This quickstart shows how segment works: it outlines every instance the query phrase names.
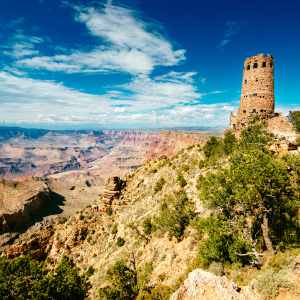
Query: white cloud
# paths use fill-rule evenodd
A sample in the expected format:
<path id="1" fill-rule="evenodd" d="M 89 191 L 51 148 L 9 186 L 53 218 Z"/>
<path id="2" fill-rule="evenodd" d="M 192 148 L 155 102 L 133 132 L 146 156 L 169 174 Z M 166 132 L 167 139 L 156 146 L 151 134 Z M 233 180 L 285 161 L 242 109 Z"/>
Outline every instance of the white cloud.
<path id="1" fill-rule="evenodd" d="M 22 31 L 17 32 L 6 49 L 8 55 L 15 58 L 15 64 L 8 66 L 0 72 L 0 119 L 12 123 L 45 123 L 73 125 L 92 124 L 108 127 L 126 127 L 144 126 L 151 127 L 174 126 L 199 126 L 226 124 L 231 106 L 225 104 L 215 105 L 207 105 L 199 104 L 198 100 L 205 94 L 200 92 L 197 87 L 197 82 L 205 83 L 206 79 L 197 78 L 197 72 L 181 72 L 171 71 L 162 75 L 153 76 L 152 71 L 159 66 L 169 67 L 177 65 L 185 59 L 185 50 L 175 50 L 173 45 L 160 33 L 156 25 L 142 20 L 135 11 L 109 4 L 100 9 L 79 7 L 75 8 L 76 15 L 75 20 L 85 25 L 91 35 L 97 42 L 97 46 L 88 51 L 68 49 L 53 45 L 53 49 L 56 55 L 50 56 L 42 56 L 38 51 L 43 39 L 33 36 L 25 36 Z M 46 70 L 54 72 L 74 73 L 111 72 L 125 72 L 133 75 L 131 81 L 126 84 L 112 86 L 112 90 L 105 94 L 95 95 L 78 91 L 67 87 L 62 83 L 44 80 L 32 79 L 24 71 L 30 72 L 35 69 Z M 215 91 L 210 94 L 216 94 L 221 92 Z"/>
<path id="2" fill-rule="evenodd" d="M 46 121 L 53 116 L 67 120 L 71 118 L 86 118 L 89 113 L 94 112 L 104 112 L 109 109 L 109 105 L 104 97 L 83 93 L 66 87 L 62 84 L 56 83 L 51 81 L 37 80 L 26 77 L 20 77 L 6 72 L 0 71 L 0 100 L 1 106 L 0 115 L 0 119 L 9 122 L 17 122 L 21 120 L 29 122 Z"/>
<path id="3" fill-rule="evenodd" d="M 172 66 L 177 64 L 185 59 L 185 49 L 174 50 L 172 44 L 158 32 L 153 24 L 147 23 L 138 18 L 135 12 L 129 9 L 108 4 L 101 9 L 97 9 L 89 7 L 76 8 L 76 21 L 85 24 L 91 35 L 99 39 L 99 45 L 94 49 L 88 52 L 77 50 L 70 54 L 57 55 L 51 56 L 37 56 L 17 61 L 18 65 L 38 69 L 44 69 L 50 71 L 61 71 L 69 73 L 84 72 L 92 72 L 115 71 L 127 72 L 133 74 L 149 74 L 157 66 Z M 106 44 L 100 46 L 100 40 Z"/>
<path id="4" fill-rule="evenodd" d="M 27 57 L 31 57 L 39 54 L 39 52 L 36 48 L 36 44 L 37 45 L 43 42 L 43 39 L 40 38 L 35 36 L 30 36 L 24 35 L 22 31 L 18 29 L 17 33 L 12 36 L 6 46 L 2 46 L 3 51 L 1 52 L 5 55 L 10 56 L 14 58 L 19 59 Z"/>
<path id="5" fill-rule="evenodd" d="M 228 104 L 220 104 L 184 106 L 192 99 L 200 95 L 193 89 L 192 85 L 181 83 L 164 82 L 159 80 L 146 78 L 127 87 L 131 89 L 133 96 L 127 96 L 119 91 L 113 91 L 105 95 L 93 95 L 68 88 L 62 84 L 50 81 L 46 81 L 17 76 L 3 71 L 0 74 L 0 101 L 1 105 L 0 120 L 11 123 L 25 123 L 78 125 L 91 124 L 107 127 L 139 127 L 143 126 L 152 127 L 175 126 L 202 126 L 226 124 L 229 111 L 234 109 Z M 178 103 L 179 100 L 185 101 L 186 104 Z"/>
<path id="6" fill-rule="evenodd" d="M 152 79 L 146 76 L 138 77 L 133 81 L 124 87 L 134 94 L 132 98 L 134 101 L 134 106 L 142 110 L 163 108 L 164 106 L 173 105 L 183 102 L 188 103 L 196 99 L 202 98 L 194 84 L 194 80 L 193 77 L 197 74 L 192 72 L 184 73 L 171 72 L 161 76 L 155 77 Z"/>

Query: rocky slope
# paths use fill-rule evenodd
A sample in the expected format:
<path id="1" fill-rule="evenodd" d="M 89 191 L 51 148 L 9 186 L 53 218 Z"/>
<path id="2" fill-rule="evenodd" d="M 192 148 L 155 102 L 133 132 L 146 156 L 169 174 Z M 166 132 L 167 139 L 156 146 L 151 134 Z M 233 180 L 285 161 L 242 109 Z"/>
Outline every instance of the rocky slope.
<path id="1" fill-rule="evenodd" d="M 34 223 L 42 220 L 46 216 L 57 214 L 63 210 L 58 206 L 63 205 L 63 199 L 59 195 L 52 192 L 46 182 L 39 179 L 29 179 L 22 181 L 10 181 L 2 179 L 0 183 L 0 245 L 6 242 L 11 238 L 15 237 L 18 233 L 22 232 Z"/>
<path id="2" fill-rule="evenodd" d="M 159 223 L 160 211 L 163 200 L 176 194 L 184 191 L 192 204 L 194 212 L 199 216 L 206 217 L 210 211 L 203 207 L 198 195 L 197 182 L 198 175 L 205 175 L 209 169 L 203 166 L 203 153 L 199 144 L 181 150 L 171 158 L 165 156 L 148 162 L 123 178 L 127 184 L 118 184 L 118 179 L 111 180 L 105 189 L 105 193 L 101 197 L 97 195 L 89 206 L 72 215 L 63 223 L 61 219 L 52 224 L 46 223 L 32 228 L 18 237 L 12 245 L 7 245 L 2 248 L 4 254 L 10 257 L 14 257 L 22 254 L 34 253 L 37 257 L 47 257 L 47 263 L 56 264 L 64 254 L 71 257 L 83 273 L 89 270 L 93 270 L 90 280 L 92 287 L 89 294 L 90 299 L 99 299 L 98 289 L 107 285 L 106 271 L 117 261 L 122 259 L 126 262 L 134 261 L 136 268 L 142 273 L 147 269 L 149 286 L 155 286 L 159 289 L 167 288 L 175 294 L 169 296 L 173 300 L 180 300 L 201 299 L 205 300 L 220 299 L 243 299 L 247 300 L 264 299 L 259 292 L 259 284 L 255 283 L 254 279 L 264 284 L 267 270 L 242 269 L 238 268 L 222 276 L 217 276 L 202 270 L 196 270 L 189 274 L 195 267 L 195 260 L 197 256 L 200 236 L 191 224 L 185 230 L 182 238 L 178 240 L 159 229 L 149 233 L 145 232 L 144 224 L 147 219 Z M 285 268 L 277 272 L 282 278 L 287 278 L 287 282 L 300 286 L 299 265 L 296 261 L 297 254 L 291 254 L 288 263 Z M 297 299 L 299 292 L 290 292 L 288 284 L 286 289 L 281 290 L 277 299 Z M 77 190 L 66 181 L 70 194 Z M 93 182 L 91 176 L 91 187 L 86 186 L 86 190 L 97 186 L 97 182 Z M 240 280 L 244 277 L 250 278 L 246 283 Z M 270 277 L 270 281 L 276 282 L 277 277 Z M 185 180 L 178 180 L 180 174 Z"/>

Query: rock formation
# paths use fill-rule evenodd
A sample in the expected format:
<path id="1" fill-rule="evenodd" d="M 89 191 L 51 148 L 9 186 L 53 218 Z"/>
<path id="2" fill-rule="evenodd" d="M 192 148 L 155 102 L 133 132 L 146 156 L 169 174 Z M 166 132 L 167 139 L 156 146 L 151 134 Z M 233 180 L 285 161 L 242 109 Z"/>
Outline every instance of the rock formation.
<path id="1" fill-rule="evenodd" d="M 257 300 L 261 299 L 255 292 L 248 287 L 242 290 L 233 282 L 229 280 L 224 276 L 220 277 L 213 274 L 209 272 L 204 271 L 200 269 L 197 269 L 190 273 L 182 286 L 171 296 L 170 300 L 229 300 L 227 299 L 236 300 Z"/>
<path id="2" fill-rule="evenodd" d="M 104 206 L 107 210 L 113 203 L 113 201 L 119 198 L 121 190 L 124 188 L 126 183 L 120 178 L 116 176 L 108 178 L 108 179 L 105 185 L 102 196 L 102 201 L 104 205 Z"/>
<path id="3" fill-rule="evenodd" d="M 50 201 L 50 192 L 46 183 L 41 180 L 27 180 L 23 182 L 9 181 L 2 179 L 0 182 L 0 231 L 1 233 L 9 231 L 19 230 L 25 225 L 31 223 L 34 215 L 39 213 L 41 209 L 47 205 Z"/>

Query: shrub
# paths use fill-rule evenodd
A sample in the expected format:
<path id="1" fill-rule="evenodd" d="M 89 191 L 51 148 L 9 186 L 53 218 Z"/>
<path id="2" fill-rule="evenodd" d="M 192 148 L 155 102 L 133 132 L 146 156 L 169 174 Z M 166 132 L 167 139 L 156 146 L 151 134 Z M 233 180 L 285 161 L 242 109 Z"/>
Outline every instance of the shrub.
<path id="1" fill-rule="evenodd" d="M 146 218 L 143 223 L 143 231 L 145 235 L 150 235 L 152 232 L 154 228 L 154 226 L 151 221 L 151 218 Z"/>
<path id="2" fill-rule="evenodd" d="M 254 286 L 258 291 L 264 299 L 266 299 L 275 298 L 278 294 L 280 288 L 286 288 L 290 289 L 294 287 L 294 283 L 292 279 L 291 273 L 287 269 L 283 269 L 279 271 L 275 271 L 274 269 L 270 268 L 267 269 L 262 271 L 256 278 L 255 283 L 254 281 Z"/>
<path id="3" fill-rule="evenodd" d="M 296 129 L 298 133 L 299 131 L 300 133 L 300 111 L 290 111 L 289 114 L 289 119 L 292 123 Z"/>
<path id="4" fill-rule="evenodd" d="M 249 263 L 252 258 L 251 256 L 245 256 L 243 255 L 251 250 L 251 245 L 249 245 L 248 241 L 243 238 L 240 233 L 242 227 L 231 228 L 230 224 L 226 220 L 216 217 L 211 217 L 207 219 L 200 219 L 196 224 L 197 228 L 201 234 L 208 234 L 208 237 L 200 243 L 198 259 L 198 264 L 203 267 L 207 268 L 210 264 L 214 262 L 221 263 L 240 263 L 243 265 Z"/>
<path id="5" fill-rule="evenodd" d="M 181 191 L 181 192 L 174 194 L 170 195 L 164 199 L 160 207 L 160 211 L 158 216 L 156 219 L 157 227 L 161 229 L 164 232 L 168 232 L 169 237 L 174 237 L 178 240 L 180 240 L 183 234 L 185 229 L 193 218 L 194 217 L 193 206 L 187 197 L 185 192 Z"/>
<path id="6" fill-rule="evenodd" d="M 118 230 L 118 228 L 117 224 L 114 223 L 112 227 L 111 233 L 114 235 L 117 234 Z"/>
<path id="7" fill-rule="evenodd" d="M 89 287 L 88 283 L 85 277 L 81 277 L 72 260 L 66 257 L 63 257 L 58 266 L 52 271 L 47 270 L 42 263 L 35 260 L 27 256 L 23 256 L 10 260 L 3 257 L 0 260 L 0 299 L 7 299 L 60 299 L 83 299 L 87 296 L 87 292 Z"/>
<path id="8" fill-rule="evenodd" d="M 113 210 L 111 206 L 110 206 L 106 208 L 106 212 L 108 216 L 111 216 L 113 214 Z"/>
<path id="9" fill-rule="evenodd" d="M 218 262 L 212 262 L 209 266 L 208 271 L 218 276 L 223 276 L 224 274 L 224 267 L 222 263 Z"/>
<path id="10" fill-rule="evenodd" d="M 156 193 L 162 190 L 162 189 L 166 182 L 164 178 L 162 176 L 156 183 L 154 188 L 154 192 Z"/>
<path id="11" fill-rule="evenodd" d="M 223 155 L 224 151 L 224 146 L 222 140 L 222 139 L 212 136 L 207 142 L 204 146 L 203 149 L 204 153 L 206 158 L 211 160 L 215 160 L 219 158 Z"/>
<path id="12" fill-rule="evenodd" d="M 125 243 L 125 240 L 123 238 L 119 237 L 118 236 L 116 244 L 118 247 L 122 247 Z"/>
<path id="13" fill-rule="evenodd" d="M 265 125 L 260 121 L 254 118 L 246 128 L 242 130 L 241 135 L 240 142 L 240 146 L 245 149 L 254 148 L 252 147 L 257 148 L 262 150 L 266 150 L 266 146 L 271 142 L 273 137 L 272 136 L 267 130 Z"/>
<path id="14" fill-rule="evenodd" d="M 184 177 L 180 172 L 177 176 L 176 181 L 177 179 L 177 181 L 180 186 L 181 187 L 183 188 L 184 187 L 188 184 L 187 183 Z"/>
<path id="15" fill-rule="evenodd" d="M 167 286 L 162 285 L 158 285 L 158 286 L 151 288 L 146 289 L 148 290 L 144 290 L 140 291 L 136 300 L 169 300 L 172 293 L 173 291 L 174 293 L 173 289 Z"/>
<path id="16" fill-rule="evenodd" d="M 224 145 L 224 153 L 227 155 L 231 154 L 236 148 L 237 146 L 237 140 L 233 132 L 231 131 L 227 131 L 224 136 L 224 141 L 223 139 Z"/>
<path id="17" fill-rule="evenodd" d="M 120 260 L 115 263 L 109 270 L 107 274 L 107 279 L 109 283 L 107 287 L 99 289 L 99 293 L 100 299 L 113 300 L 131 300 L 136 298 L 138 292 L 137 272 L 133 269 L 127 266 L 124 261 Z"/>
<path id="18" fill-rule="evenodd" d="M 93 266 L 89 266 L 86 272 L 87 277 L 88 276 L 92 276 L 95 272 L 95 270 Z"/>

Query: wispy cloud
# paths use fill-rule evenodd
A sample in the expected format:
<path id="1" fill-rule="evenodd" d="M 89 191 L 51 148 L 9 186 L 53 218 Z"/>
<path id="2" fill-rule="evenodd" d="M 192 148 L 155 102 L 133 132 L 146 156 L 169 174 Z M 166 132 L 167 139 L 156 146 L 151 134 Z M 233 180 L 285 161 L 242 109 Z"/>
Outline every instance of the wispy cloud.
<path id="1" fill-rule="evenodd" d="M 214 125 L 220 125 L 227 117 L 229 111 L 233 109 L 229 104 L 207 105 L 201 103 L 200 99 L 209 93 L 203 93 L 198 90 L 198 83 L 205 83 L 206 79 L 201 79 L 195 71 L 180 72 L 171 69 L 185 60 L 185 49 L 175 49 L 172 42 L 160 33 L 160 29 L 152 22 L 146 22 L 136 11 L 109 3 L 99 8 L 87 7 L 73 7 L 75 21 L 84 24 L 96 46 L 88 51 L 83 48 L 75 49 L 66 49 L 57 45 L 52 45 L 53 56 L 42 55 L 43 45 L 44 40 L 35 36 L 26 35 L 21 31 L 17 32 L 6 47 L 5 51 L 14 61 L 12 65 L 4 67 L 0 73 L 0 100 L 1 104 L 0 119 L 12 123 L 24 122 L 28 123 L 93 124 L 108 127 L 124 127 L 145 126 L 150 127 L 173 126 L 207 126 L 209 120 Z M 94 95 L 70 88 L 59 82 L 29 78 L 30 74 L 38 69 L 50 72 L 63 72 L 66 76 L 71 73 L 120 72 L 130 74 L 128 83 L 112 85 L 110 91 L 102 94 Z M 230 38 L 235 34 L 232 25 L 225 25 L 229 27 L 225 37 Z M 158 75 L 153 75 L 162 72 L 161 66 L 170 70 Z"/>
<path id="2" fill-rule="evenodd" d="M 39 52 L 36 48 L 37 45 L 42 43 L 43 39 L 39 37 L 35 36 L 28 36 L 24 34 L 22 30 L 17 30 L 17 31 L 9 40 L 7 44 L 1 47 L 2 49 L 2 54 L 8 56 L 18 59 L 24 58 L 27 57 L 31 57 L 39 54 Z"/>
<path id="3" fill-rule="evenodd" d="M 51 56 L 37 56 L 17 61 L 19 66 L 71 73 L 82 72 L 120 71 L 132 74 L 149 74 L 157 66 L 171 66 L 176 65 L 185 59 L 185 50 L 181 49 L 175 50 L 172 45 L 163 35 L 159 33 L 155 25 L 144 21 L 137 17 L 137 13 L 127 8 L 112 5 L 108 4 L 100 9 L 89 7 L 75 7 L 76 15 L 74 20 L 84 24 L 92 36 L 99 39 L 99 45 L 92 50 L 88 52 L 77 50 L 70 54 L 63 54 Z"/>
<path id="4" fill-rule="evenodd" d="M 240 25 L 238 22 L 234 21 L 227 21 L 225 24 L 225 31 L 223 37 L 223 38 L 217 46 L 217 48 L 222 49 L 226 46 L 232 41 L 233 37 L 237 35 L 240 31 Z"/>

